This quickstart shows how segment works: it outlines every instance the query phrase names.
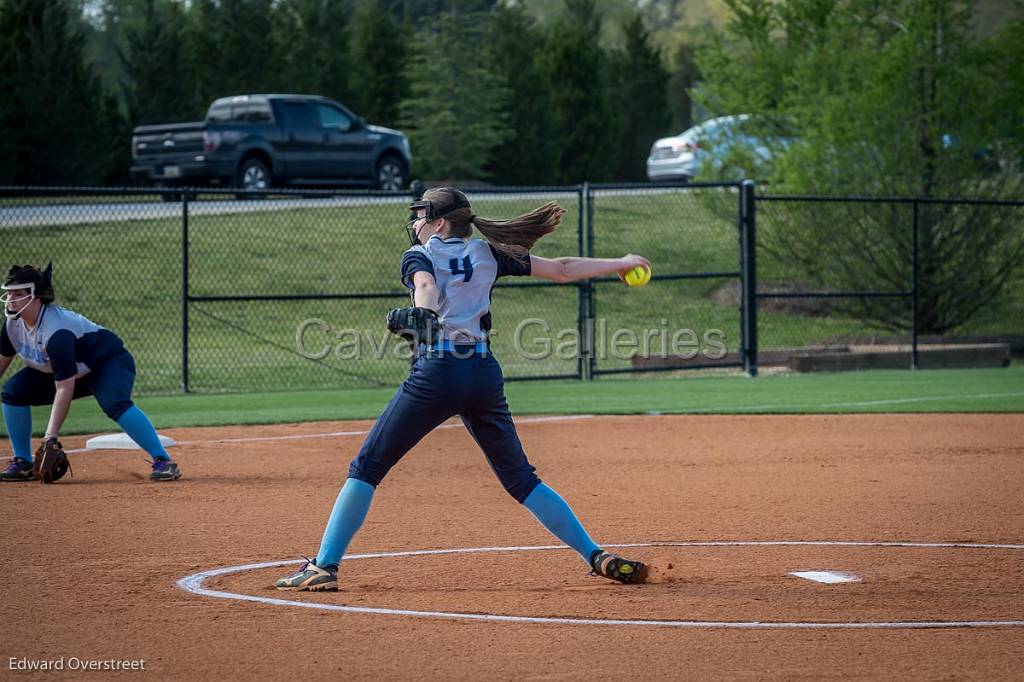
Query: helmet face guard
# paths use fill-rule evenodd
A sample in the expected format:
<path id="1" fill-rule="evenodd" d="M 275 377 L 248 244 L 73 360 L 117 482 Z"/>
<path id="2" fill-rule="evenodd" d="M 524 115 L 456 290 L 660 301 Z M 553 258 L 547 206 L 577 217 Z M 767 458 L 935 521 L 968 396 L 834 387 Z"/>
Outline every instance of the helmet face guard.
<path id="1" fill-rule="evenodd" d="M 15 320 L 19 318 L 21 314 L 35 299 L 35 283 L 13 283 L 11 284 L 5 284 L 0 287 L 4 292 L 0 297 L 0 302 L 4 307 L 4 314 L 7 320 Z M 15 296 L 13 292 L 24 292 L 26 290 L 28 294 L 28 299 L 18 310 L 12 311 L 7 308 L 8 304 L 13 300 L 22 298 L 22 296 Z"/>

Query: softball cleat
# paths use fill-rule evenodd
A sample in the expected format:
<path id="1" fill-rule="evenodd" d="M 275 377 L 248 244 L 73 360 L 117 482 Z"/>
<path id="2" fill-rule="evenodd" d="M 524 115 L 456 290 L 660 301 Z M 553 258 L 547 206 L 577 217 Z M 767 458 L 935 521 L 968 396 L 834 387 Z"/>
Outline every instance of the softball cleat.
<path id="1" fill-rule="evenodd" d="M 177 463 L 171 460 L 154 459 L 152 463 L 152 467 L 150 477 L 150 481 L 173 481 L 181 478 L 181 473 Z"/>
<path id="2" fill-rule="evenodd" d="M 32 481 L 35 477 L 34 472 L 33 463 L 17 457 L 13 457 L 9 460 L 7 468 L 0 474 L 0 480 L 9 481 Z"/>
<path id="3" fill-rule="evenodd" d="M 617 555 L 604 551 L 597 551 L 591 559 L 592 573 L 621 583 L 636 584 L 645 582 L 648 574 L 648 568 L 644 563 L 625 559 Z"/>
<path id="4" fill-rule="evenodd" d="M 294 574 L 276 581 L 275 586 L 278 590 L 291 591 L 334 591 L 338 589 L 337 578 L 337 571 L 320 567 L 307 558 L 305 564 Z"/>

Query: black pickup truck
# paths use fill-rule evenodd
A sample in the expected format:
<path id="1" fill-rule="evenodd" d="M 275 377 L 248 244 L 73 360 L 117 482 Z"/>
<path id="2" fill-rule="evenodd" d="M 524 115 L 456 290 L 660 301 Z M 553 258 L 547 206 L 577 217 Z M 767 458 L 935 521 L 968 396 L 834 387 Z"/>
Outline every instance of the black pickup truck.
<path id="1" fill-rule="evenodd" d="M 264 94 L 227 97 L 213 101 L 203 122 L 140 126 L 133 129 L 131 177 L 160 186 L 211 184 L 246 189 L 266 189 L 272 186 L 358 185 L 398 191 L 408 182 L 412 160 L 408 138 L 399 131 L 372 125 L 335 101 L 320 96 Z"/>

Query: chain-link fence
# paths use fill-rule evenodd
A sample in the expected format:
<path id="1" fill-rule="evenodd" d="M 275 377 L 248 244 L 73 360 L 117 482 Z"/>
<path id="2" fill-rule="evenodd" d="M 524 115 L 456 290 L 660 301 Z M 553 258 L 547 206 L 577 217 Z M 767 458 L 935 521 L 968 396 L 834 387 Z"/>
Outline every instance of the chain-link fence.
<path id="1" fill-rule="evenodd" d="M 848 359 L 883 353 L 898 366 L 911 367 L 915 346 L 957 337 L 957 342 L 1024 339 L 1024 202 L 759 196 L 747 185 L 590 185 L 548 188 L 491 188 L 467 191 L 478 216 L 507 219 L 554 200 L 568 210 L 558 231 L 537 243 L 537 255 L 612 257 L 639 252 L 654 262 L 654 283 L 642 289 L 626 288 L 614 276 L 569 284 L 514 278 L 500 280 L 493 290 L 493 348 L 509 379 L 581 378 L 663 370 L 787 367 L 799 369 L 831 368 L 837 353 Z M 384 330 L 385 311 L 410 300 L 398 276 L 400 255 L 405 249 L 408 194 L 361 191 L 271 191 L 239 200 L 234 192 L 200 189 L 187 190 L 0 188 L 0 225 L 3 265 L 54 263 L 57 301 L 118 332 L 139 362 L 139 393 L 253 391 L 395 385 L 408 370 L 408 347 Z"/>
<path id="2" fill-rule="evenodd" d="M 42 265 L 53 259 L 58 302 L 119 333 L 138 360 L 137 393 L 275 390 L 395 385 L 408 371 L 410 348 L 383 328 L 387 309 L 408 303 L 410 294 L 398 278 L 401 255 L 407 247 L 408 194 L 359 191 L 274 191 L 251 194 L 203 189 L 147 190 L 93 190 L 62 188 L 0 188 L 0 228 L 3 232 L 3 262 Z M 583 364 L 578 355 L 545 348 L 561 329 L 581 330 L 580 286 L 506 278 L 495 286 L 493 348 L 509 379 L 580 378 Z M 579 255 L 583 247 L 581 187 L 499 188 L 467 192 L 478 216 L 510 218 L 555 200 L 566 210 L 560 229 L 539 243 L 536 253 L 549 256 Z M 544 325 L 552 332 L 535 334 Z"/>
<path id="3" fill-rule="evenodd" d="M 190 203 L 188 225 L 188 390 L 329 388 L 347 386 L 395 385 L 408 372 L 410 348 L 383 328 L 386 310 L 409 302 L 409 291 L 402 286 L 399 275 L 401 255 L 410 244 L 403 226 L 408 216 L 409 195 L 355 193 L 318 198 L 299 198 L 290 193 L 265 195 L 258 203 L 221 202 L 221 211 L 207 211 L 208 203 Z M 535 352 L 526 358 L 518 351 L 515 331 L 530 317 L 573 328 L 577 327 L 578 295 L 576 285 L 528 284 L 513 280 L 500 281 L 493 293 L 495 330 L 493 348 L 509 379 L 578 377 L 578 361 Z M 580 196 L 579 188 L 520 188 L 466 192 L 479 216 L 510 219 L 548 201 L 557 201 L 567 210 L 560 229 L 542 241 L 538 254 L 573 255 L 579 254 Z"/>
<path id="4" fill-rule="evenodd" d="M 181 382 L 182 318 L 182 205 L 162 201 L 159 192 L 133 190 L 87 190 L 56 188 L 23 190 L 0 189 L 0 260 L 5 272 L 13 264 L 43 266 L 52 260 L 54 265 L 53 281 L 58 305 L 66 306 L 117 332 L 135 356 L 140 370 L 136 384 L 140 393 L 166 393 L 178 390 Z"/>
<path id="5" fill-rule="evenodd" d="M 699 184 L 671 187 L 644 185 L 588 185 L 589 225 L 586 254 L 598 258 L 618 257 L 628 252 L 641 254 L 651 259 L 654 285 L 641 289 L 622 287 L 617 277 L 598 278 L 589 287 L 588 312 L 592 327 L 592 345 L 586 356 L 591 376 L 637 372 L 743 367 L 741 318 L 744 305 L 741 277 L 742 192 L 736 183 L 723 184 Z"/>
<path id="6" fill-rule="evenodd" d="M 1024 202 L 860 197 L 806 197 L 758 195 L 757 200 L 757 295 L 758 361 L 761 367 L 782 366 L 800 370 L 950 366 L 960 363 L 997 365 L 1006 359 L 1006 346 L 1019 347 L 1024 333 L 1024 296 L 1020 285 L 1024 261 Z"/>

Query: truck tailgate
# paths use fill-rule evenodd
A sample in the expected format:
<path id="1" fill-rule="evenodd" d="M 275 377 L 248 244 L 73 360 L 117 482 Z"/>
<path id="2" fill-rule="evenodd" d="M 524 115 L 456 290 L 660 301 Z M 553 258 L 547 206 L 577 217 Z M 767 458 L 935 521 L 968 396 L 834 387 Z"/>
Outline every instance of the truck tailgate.
<path id="1" fill-rule="evenodd" d="M 140 160 L 146 158 L 154 160 L 175 158 L 203 153 L 204 145 L 203 136 L 206 126 L 204 122 L 164 125 L 137 126 L 133 132 L 133 144 L 136 158 Z"/>

